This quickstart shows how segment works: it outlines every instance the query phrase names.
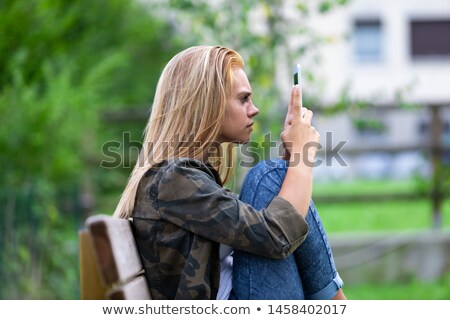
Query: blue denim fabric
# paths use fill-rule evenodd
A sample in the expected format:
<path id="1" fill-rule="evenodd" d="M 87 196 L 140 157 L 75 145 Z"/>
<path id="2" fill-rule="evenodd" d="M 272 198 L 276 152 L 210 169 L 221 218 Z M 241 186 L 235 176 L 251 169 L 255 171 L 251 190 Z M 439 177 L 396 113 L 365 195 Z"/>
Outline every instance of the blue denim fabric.
<path id="1" fill-rule="evenodd" d="M 240 251 L 234 250 L 233 275 L 233 293 L 231 299 L 283 300 L 304 299 L 313 299 L 322 300 L 331 299 L 343 285 L 342 281 L 337 272 L 331 250 L 320 218 L 312 200 L 306 218 L 309 229 L 308 235 L 304 242 L 288 258 L 279 260 L 267 258 Z M 240 197 L 242 201 L 250 204 L 257 210 L 267 207 L 271 201 L 279 192 L 287 171 L 287 162 L 282 160 L 269 160 L 261 162 L 250 170 L 244 181 Z"/>

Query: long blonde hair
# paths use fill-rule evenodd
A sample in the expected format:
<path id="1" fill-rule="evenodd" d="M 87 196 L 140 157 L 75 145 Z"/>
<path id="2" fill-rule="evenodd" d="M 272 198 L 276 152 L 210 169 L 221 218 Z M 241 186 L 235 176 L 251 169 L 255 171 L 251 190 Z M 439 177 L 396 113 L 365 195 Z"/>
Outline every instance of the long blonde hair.
<path id="1" fill-rule="evenodd" d="M 205 160 L 205 151 L 208 159 L 220 174 L 224 184 L 230 176 L 233 166 L 232 146 L 225 144 L 219 144 L 218 140 L 224 117 L 227 103 L 227 97 L 231 92 L 233 81 L 233 68 L 243 68 L 244 63 L 242 58 L 236 51 L 218 46 L 197 46 L 186 49 L 174 56 L 165 67 L 162 73 L 157 86 L 151 113 L 145 129 L 143 145 L 138 159 L 115 211 L 114 216 L 120 218 L 129 218 L 132 213 L 139 183 L 144 174 L 155 164 L 167 159 L 182 157 L 187 157 Z"/>

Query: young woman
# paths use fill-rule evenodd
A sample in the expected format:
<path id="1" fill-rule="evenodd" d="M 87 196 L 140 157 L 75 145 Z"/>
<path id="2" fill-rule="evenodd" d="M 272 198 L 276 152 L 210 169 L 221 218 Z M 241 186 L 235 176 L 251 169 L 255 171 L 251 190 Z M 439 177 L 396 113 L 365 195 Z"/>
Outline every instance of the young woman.
<path id="1" fill-rule="evenodd" d="M 233 168 L 231 149 L 233 143 L 243 144 L 249 142 L 254 117 L 260 112 L 252 103 L 252 90 L 243 68 L 244 62 L 238 53 L 227 48 L 216 46 L 199 46 L 186 49 L 172 58 L 163 71 L 158 84 L 150 117 L 146 128 L 143 147 L 114 215 L 120 218 L 132 218 L 137 243 L 153 299 L 291 299 L 316 298 L 320 299 L 343 298 L 342 282 L 337 274 L 325 234 L 311 200 L 312 186 L 312 168 L 306 164 L 313 162 L 317 148 L 311 147 L 304 153 L 305 146 L 319 142 L 319 133 L 311 126 L 312 112 L 307 110 L 300 116 L 300 89 L 293 86 L 283 136 L 288 161 L 265 162 L 255 167 L 247 178 L 242 199 L 223 187 Z M 303 243 L 310 244 L 301 250 Z"/>

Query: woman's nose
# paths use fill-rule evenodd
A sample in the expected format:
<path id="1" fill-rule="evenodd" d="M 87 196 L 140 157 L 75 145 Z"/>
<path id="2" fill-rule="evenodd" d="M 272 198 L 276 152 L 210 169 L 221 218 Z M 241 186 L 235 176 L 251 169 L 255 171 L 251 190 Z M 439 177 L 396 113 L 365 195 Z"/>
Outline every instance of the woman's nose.
<path id="1" fill-rule="evenodd" d="M 251 117 L 256 116 L 259 112 L 259 110 L 253 103 L 250 109 L 249 116 Z"/>

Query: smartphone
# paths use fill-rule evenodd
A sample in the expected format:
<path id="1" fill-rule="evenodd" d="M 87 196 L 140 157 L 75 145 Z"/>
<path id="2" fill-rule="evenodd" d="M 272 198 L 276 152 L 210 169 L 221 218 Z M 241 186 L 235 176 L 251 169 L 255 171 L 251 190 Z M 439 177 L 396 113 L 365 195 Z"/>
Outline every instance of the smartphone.
<path id="1" fill-rule="evenodd" d="M 295 64 L 293 69 L 293 73 L 294 85 L 298 85 L 301 78 L 301 68 L 300 64 Z"/>
<path id="2" fill-rule="evenodd" d="M 295 64 L 293 70 L 293 75 L 294 85 L 300 85 L 301 87 L 301 65 L 299 64 Z M 302 101 L 301 99 L 300 103 L 301 113 L 303 117 Z"/>

